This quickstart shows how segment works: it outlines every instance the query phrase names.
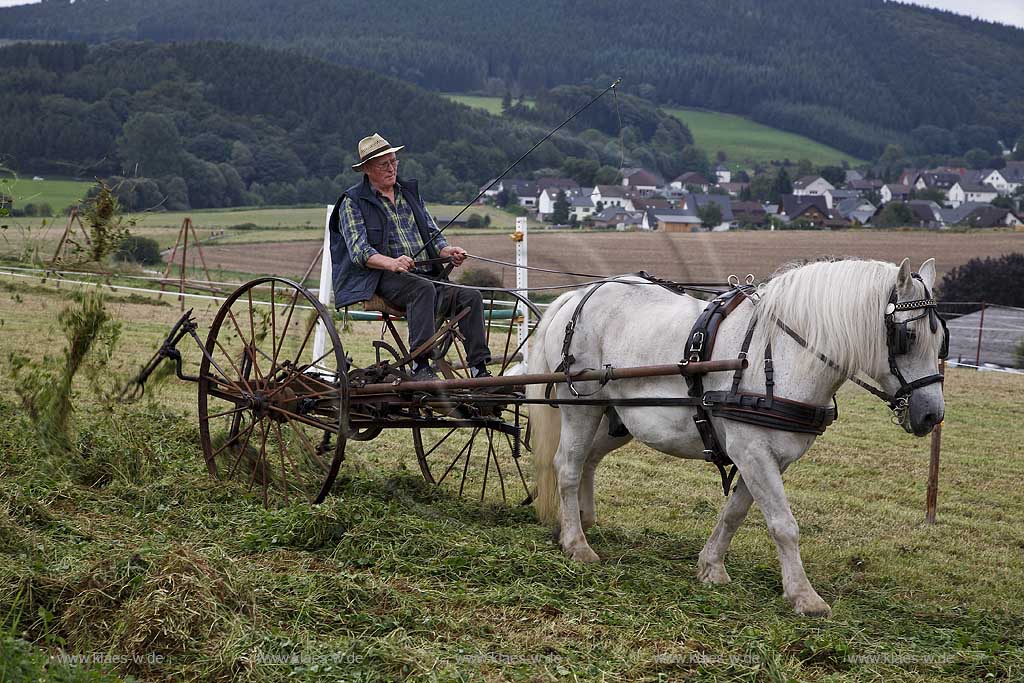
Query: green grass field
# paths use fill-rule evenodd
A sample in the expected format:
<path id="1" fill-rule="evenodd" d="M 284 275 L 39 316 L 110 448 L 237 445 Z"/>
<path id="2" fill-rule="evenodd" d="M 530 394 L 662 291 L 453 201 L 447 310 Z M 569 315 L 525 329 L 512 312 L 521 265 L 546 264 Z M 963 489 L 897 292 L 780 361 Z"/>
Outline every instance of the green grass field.
<path id="1" fill-rule="evenodd" d="M 1024 423 L 1016 417 L 1022 377 L 951 369 L 947 375 L 938 525 L 922 523 L 929 444 L 890 426 L 885 408 L 863 392 L 841 391 L 839 420 L 786 475 L 786 487 L 798 523 L 807 575 L 835 611 L 827 622 L 796 617 L 782 599 L 776 551 L 756 510 L 736 536 L 727 564 L 733 583 L 708 587 L 695 579 L 695 562 L 722 502 L 717 475 L 707 464 L 676 461 L 633 444 L 606 459 L 597 476 L 598 524 L 588 536 L 603 562 L 583 567 L 564 558 L 528 509 L 476 505 L 420 480 L 407 433 L 397 431 L 348 446 L 342 474 L 327 502 L 315 508 L 298 502 L 266 510 L 243 482 L 219 482 L 208 477 L 198 445 L 195 387 L 170 378 L 152 385 L 140 404 L 109 407 L 102 400 L 147 359 L 178 315 L 177 306 L 113 292 L 106 307 L 123 327 L 106 372 L 90 376 L 87 365 L 75 382 L 74 453 L 62 459 L 43 449 L 17 397 L 7 361 L 12 351 L 38 360 L 64 347 L 56 315 L 74 300 L 74 287 L 0 279 L 0 451 L 0 680 L 15 666 L 14 680 L 91 680 L 130 674 L 141 680 L 268 681 L 514 680 L 689 681 L 1019 681 L 1024 670 L 1024 605 L 1017 594 L 1024 577 L 1024 507 L 1019 490 Z M 358 322 L 341 333 L 345 349 L 364 367 L 379 325 Z M 60 654 L 116 657 L 113 664 L 71 669 L 45 657 Z M 196 301 L 200 337 L 204 339 L 216 305 Z M 193 370 L 198 352 L 186 338 L 186 371 Z"/>
<path id="2" fill-rule="evenodd" d="M 442 93 L 443 96 L 453 101 L 469 106 L 473 108 L 482 109 L 493 115 L 502 116 L 502 97 L 467 95 L 452 93 Z M 534 106 L 533 100 L 528 99 L 524 102 L 529 108 Z"/>
<path id="3" fill-rule="evenodd" d="M 79 202 L 94 183 L 88 181 L 72 180 L 32 180 L 32 176 L 26 176 L 14 178 L 9 175 L 0 176 L 0 191 L 13 197 L 15 208 L 22 207 L 28 204 L 49 204 L 55 215 L 61 214 L 65 208 Z"/>
<path id="4" fill-rule="evenodd" d="M 704 149 L 713 157 L 720 150 L 726 153 L 728 166 L 743 166 L 756 162 L 788 159 L 794 162 L 806 158 L 817 165 L 836 164 L 846 161 L 852 165 L 862 163 L 858 159 L 823 144 L 802 136 L 772 128 L 736 115 L 692 109 L 666 109 L 666 111 L 686 123 L 693 134 L 696 144 Z"/>

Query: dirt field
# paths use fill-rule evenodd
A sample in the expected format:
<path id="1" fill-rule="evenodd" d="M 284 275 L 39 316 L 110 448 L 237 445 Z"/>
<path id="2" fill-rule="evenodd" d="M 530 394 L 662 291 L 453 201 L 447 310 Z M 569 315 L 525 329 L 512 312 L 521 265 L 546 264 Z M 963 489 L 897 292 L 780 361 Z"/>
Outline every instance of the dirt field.
<path id="1" fill-rule="evenodd" d="M 761 280 L 789 261 L 832 256 L 851 256 L 896 261 L 911 255 L 916 265 L 927 257 L 936 257 L 939 275 L 975 257 L 995 256 L 1024 249 L 1024 233 L 1004 231 L 942 233 L 919 231 L 848 231 L 838 232 L 796 231 L 681 234 L 649 233 L 592 233 L 582 234 L 536 231 L 529 238 L 530 265 L 549 269 L 599 274 L 616 274 L 644 270 L 660 277 L 683 281 L 723 281 L 731 274 L 753 273 Z M 211 247 L 204 249 L 208 265 L 227 270 L 298 277 L 305 271 L 321 246 L 316 241 Z M 514 261 L 514 243 L 505 235 L 460 236 L 456 242 L 473 254 L 510 262 Z M 536 286 L 560 284 L 573 280 L 564 276 L 532 272 L 529 284 Z M 514 269 L 471 261 L 471 267 L 483 267 L 502 273 L 505 286 L 515 286 Z"/>

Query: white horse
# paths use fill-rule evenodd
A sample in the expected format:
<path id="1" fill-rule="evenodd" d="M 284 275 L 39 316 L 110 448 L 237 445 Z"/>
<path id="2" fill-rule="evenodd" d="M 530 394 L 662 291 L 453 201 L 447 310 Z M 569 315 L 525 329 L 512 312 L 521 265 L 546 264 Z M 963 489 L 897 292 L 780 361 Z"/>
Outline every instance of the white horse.
<path id="1" fill-rule="evenodd" d="M 887 394 L 907 397 L 901 426 L 922 437 L 944 418 L 944 403 L 937 365 L 943 330 L 937 329 L 933 304 L 914 306 L 929 298 L 935 279 L 934 259 L 928 259 L 914 275 L 906 259 L 898 267 L 890 263 L 854 260 L 822 261 L 783 270 L 760 289 L 760 303 L 745 301 L 721 323 L 712 359 L 736 358 L 753 312 L 758 317 L 741 391 L 765 392 L 764 349 L 770 340 L 774 362 L 775 396 L 821 406 L 829 405 L 839 386 L 859 372 L 872 378 Z M 602 457 L 634 438 L 662 452 L 682 458 L 702 459 L 704 448 L 688 407 L 619 407 L 615 409 L 630 434 L 620 437 L 610 436 L 605 406 L 563 405 L 558 407 L 531 405 L 531 424 L 538 491 L 535 503 L 541 522 L 553 524 L 563 552 L 582 563 L 599 561 L 583 532 L 595 523 L 594 476 Z M 713 421 L 718 436 L 741 475 L 698 559 L 698 576 L 705 582 L 723 584 L 731 580 L 723 563 L 732 538 L 755 500 L 763 513 L 780 558 L 784 595 L 798 613 L 826 617 L 832 611 L 807 580 L 799 550 L 799 529 L 787 501 L 781 475 L 808 450 L 817 435 L 783 431 L 715 417 Z M 707 302 L 677 294 L 631 275 L 604 285 L 585 303 L 572 340 L 573 371 L 610 365 L 618 367 L 671 363 L 681 360 L 690 328 Z M 561 361 L 565 328 L 585 291 L 579 290 L 560 296 L 547 310 L 531 342 L 530 373 L 551 372 Z M 610 381 L 592 398 L 686 397 L 688 388 L 681 376 Z M 906 320 L 904 344 L 891 355 L 892 342 L 887 337 L 886 314 L 897 325 Z M 705 375 L 705 390 L 728 389 L 733 372 Z M 572 399 L 565 384 L 555 384 L 550 398 Z M 806 348 L 774 322 L 781 321 L 803 338 Z M 893 291 L 897 300 L 926 313 L 891 306 Z M 600 387 L 595 381 L 576 385 L 590 392 Z M 543 397 L 543 387 L 531 387 L 531 398 Z M 835 365 L 828 365 L 808 349 L 826 355 Z M 892 373 L 891 357 L 902 379 Z"/>

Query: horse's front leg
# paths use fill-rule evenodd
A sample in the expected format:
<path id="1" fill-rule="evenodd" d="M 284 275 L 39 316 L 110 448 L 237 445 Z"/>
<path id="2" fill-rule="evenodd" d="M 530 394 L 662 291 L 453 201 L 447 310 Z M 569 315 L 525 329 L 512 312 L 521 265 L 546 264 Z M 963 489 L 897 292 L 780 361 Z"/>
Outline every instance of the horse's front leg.
<path id="1" fill-rule="evenodd" d="M 750 446 L 742 451 L 741 457 L 733 457 L 739 468 L 741 477 L 764 515 L 770 533 L 776 545 L 780 561 L 784 596 L 798 613 L 810 616 L 830 616 L 831 608 L 817 593 L 807 578 L 799 551 L 799 528 L 789 506 L 783 485 L 782 470 L 766 449 Z"/>
<path id="2" fill-rule="evenodd" d="M 739 482 L 721 510 L 715 528 L 701 552 L 698 561 L 698 578 L 706 583 L 725 584 L 731 580 L 724 564 L 724 561 L 733 537 L 747 515 L 753 500 L 745 481 L 742 477 Z"/>

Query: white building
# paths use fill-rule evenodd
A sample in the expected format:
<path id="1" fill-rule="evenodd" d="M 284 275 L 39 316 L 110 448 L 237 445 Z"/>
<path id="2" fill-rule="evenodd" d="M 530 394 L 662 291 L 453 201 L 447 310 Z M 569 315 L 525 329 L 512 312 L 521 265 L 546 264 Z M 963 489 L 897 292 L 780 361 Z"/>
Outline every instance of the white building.
<path id="1" fill-rule="evenodd" d="M 976 185 L 968 183 L 964 181 L 957 181 L 949 190 L 947 194 L 948 201 L 951 206 L 955 208 L 966 202 L 990 203 L 999 196 L 998 190 L 994 187 L 986 185 Z"/>
<path id="2" fill-rule="evenodd" d="M 819 176 L 804 176 L 793 183 L 793 189 L 792 194 L 796 196 L 824 196 L 826 191 L 836 189 L 833 185 L 823 178 Z"/>

